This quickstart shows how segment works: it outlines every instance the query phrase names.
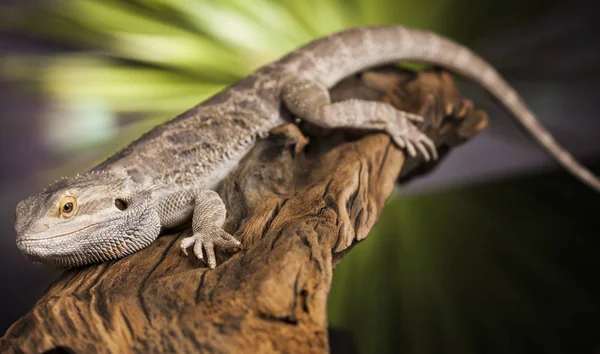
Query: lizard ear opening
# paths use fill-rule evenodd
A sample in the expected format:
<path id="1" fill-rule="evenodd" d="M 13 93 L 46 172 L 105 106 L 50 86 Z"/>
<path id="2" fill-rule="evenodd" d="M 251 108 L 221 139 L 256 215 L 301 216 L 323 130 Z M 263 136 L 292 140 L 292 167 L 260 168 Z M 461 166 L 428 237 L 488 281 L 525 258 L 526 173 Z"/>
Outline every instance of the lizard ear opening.
<path id="1" fill-rule="evenodd" d="M 128 205 L 129 204 L 125 201 L 121 199 L 115 199 L 115 205 L 119 210 L 123 211 L 127 209 Z"/>

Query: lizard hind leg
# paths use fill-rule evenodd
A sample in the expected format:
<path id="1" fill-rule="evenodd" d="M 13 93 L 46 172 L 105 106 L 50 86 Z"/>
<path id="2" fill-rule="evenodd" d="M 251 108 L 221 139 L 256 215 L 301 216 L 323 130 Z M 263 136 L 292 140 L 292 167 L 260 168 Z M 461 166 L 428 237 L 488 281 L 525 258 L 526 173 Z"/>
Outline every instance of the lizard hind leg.
<path id="1" fill-rule="evenodd" d="M 356 99 L 345 100 L 341 102 L 331 103 L 327 88 L 311 80 L 295 77 L 288 80 L 282 89 L 282 99 L 290 111 L 298 117 L 323 128 L 344 128 L 386 131 L 400 148 L 405 148 L 410 155 L 414 157 L 419 151 L 426 160 L 437 159 L 437 151 L 434 143 L 412 123 L 423 121 L 422 116 L 412 113 L 398 110 L 388 103 Z"/>

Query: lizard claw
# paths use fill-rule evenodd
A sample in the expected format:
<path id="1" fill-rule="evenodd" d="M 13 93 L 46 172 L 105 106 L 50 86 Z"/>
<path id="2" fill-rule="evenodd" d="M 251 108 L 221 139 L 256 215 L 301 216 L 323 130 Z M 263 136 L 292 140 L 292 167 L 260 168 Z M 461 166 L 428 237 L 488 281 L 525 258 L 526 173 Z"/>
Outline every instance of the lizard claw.
<path id="1" fill-rule="evenodd" d="M 241 248 L 241 242 L 228 233 L 221 229 L 214 230 L 199 232 L 189 237 L 184 238 L 181 242 L 180 246 L 183 253 L 187 256 L 187 248 L 193 245 L 193 252 L 196 257 L 204 261 L 208 264 L 209 268 L 213 269 L 217 266 L 215 251 L 215 245 L 223 249 L 231 249 L 237 247 Z M 206 261 L 204 260 L 203 249 L 206 256 Z"/>
<path id="2" fill-rule="evenodd" d="M 182 253 L 186 256 L 188 256 L 187 248 L 194 244 L 195 243 L 195 239 L 192 235 L 192 237 L 187 237 L 182 240 L 180 244 L 180 246 Z"/>
<path id="3" fill-rule="evenodd" d="M 395 143 L 401 148 L 406 149 L 409 156 L 416 157 L 419 152 L 427 162 L 433 159 L 437 159 L 437 149 L 433 141 L 417 128 L 411 121 L 419 121 L 414 117 L 422 117 L 418 115 L 402 111 L 397 111 L 397 117 L 396 124 L 390 124 L 386 130 L 392 137 Z"/>
<path id="4" fill-rule="evenodd" d="M 418 122 L 416 123 L 424 122 L 424 117 L 418 114 L 407 112 L 403 112 L 404 116 L 409 120 L 413 122 Z"/>
<path id="5" fill-rule="evenodd" d="M 416 152 L 415 146 L 413 141 L 409 139 L 407 139 L 406 144 L 406 149 L 408 153 L 411 157 L 415 157 L 417 154 L 417 150 Z"/>

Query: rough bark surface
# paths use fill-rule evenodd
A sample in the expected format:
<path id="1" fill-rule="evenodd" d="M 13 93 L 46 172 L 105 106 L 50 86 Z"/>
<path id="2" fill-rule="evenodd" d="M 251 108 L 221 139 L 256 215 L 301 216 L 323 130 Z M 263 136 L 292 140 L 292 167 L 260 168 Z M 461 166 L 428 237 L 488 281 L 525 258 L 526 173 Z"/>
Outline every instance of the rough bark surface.
<path id="1" fill-rule="evenodd" d="M 377 220 L 397 180 L 404 181 L 429 171 L 436 163 L 425 164 L 419 159 L 405 159 L 404 153 L 393 145 L 387 135 L 350 132 L 329 132 L 301 125 L 310 138 L 303 135 L 296 125 L 289 124 L 275 129 L 271 137 L 259 143 L 220 187 L 220 193 L 229 208 L 225 228 L 243 240 L 244 251 L 234 254 L 219 254 L 220 265 L 213 271 L 196 259 L 183 257 L 179 250 L 180 239 L 190 234 L 190 230 L 160 237 L 148 248 L 119 260 L 65 271 L 30 311 L 10 327 L 0 342 L 1 352 L 66 352 L 83 353 L 166 352 L 261 353 L 282 352 L 323 353 L 329 350 L 326 309 L 333 267 L 352 246 L 366 237 Z M 422 126 L 435 140 L 443 155 L 451 148 L 473 137 L 485 127 L 488 120 L 484 112 L 474 110 L 471 103 L 460 96 L 448 74 L 438 70 L 416 73 L 405 72 L 394 68 L 381 68 L 348 79 L 332 90 L 332 97 L 337 100 L 354 97 L 388 101 L 402 109 L 423 114 L 426 119 Z"/>

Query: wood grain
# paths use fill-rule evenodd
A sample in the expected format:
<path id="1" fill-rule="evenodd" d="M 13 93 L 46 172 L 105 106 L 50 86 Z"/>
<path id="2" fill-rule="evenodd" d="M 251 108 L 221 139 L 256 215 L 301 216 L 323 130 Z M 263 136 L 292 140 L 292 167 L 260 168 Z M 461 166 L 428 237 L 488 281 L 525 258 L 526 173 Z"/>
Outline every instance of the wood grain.
<path id="1" fill-rule="evenodd" d="M 296 125 L 290 124 L 276 128 L 269 138 L 259 143 L 220 187 L 220 193 L 229 208 L 225 228 L 241 239 L 245 249 L 235 254 L 218 254 L 220 266 L 210 271 L 200 261 L 182 256 L 178 244 L 191 230 L 161 237 L 146 249 L 119 260 L 65 271 L 28 313 L 12 325 L 0 341 L 0 351 L 13 353 L 66 352 L 73 353 L 184 352 L 233 353 L 321 353 L 329 351 L 326 309 L 334 265 L 356 244 L 368 236 L 397 180 L 406 181 L 431 170 L 437 163 L 425 164 L 419 159 L 405 159 L 405 155 L 393 145 L 387 135 L 325 131 L 305 125 L 300 125 L 310 138 L 306 137 Z M 387 101 L 403 109 L 422 114 L 427 118 L 421 127 L 435 139 L 443 155 L 453 147 L 477 135 L 488 123 L 485 113 L 473 109 L 472 104 L 460 96 L 448 74 L 438 70 L 416 73 L 405 72 L 395 68 L 382 68 L 347 79 L 331 91 L 335 100 L 356 97 Z"/>

